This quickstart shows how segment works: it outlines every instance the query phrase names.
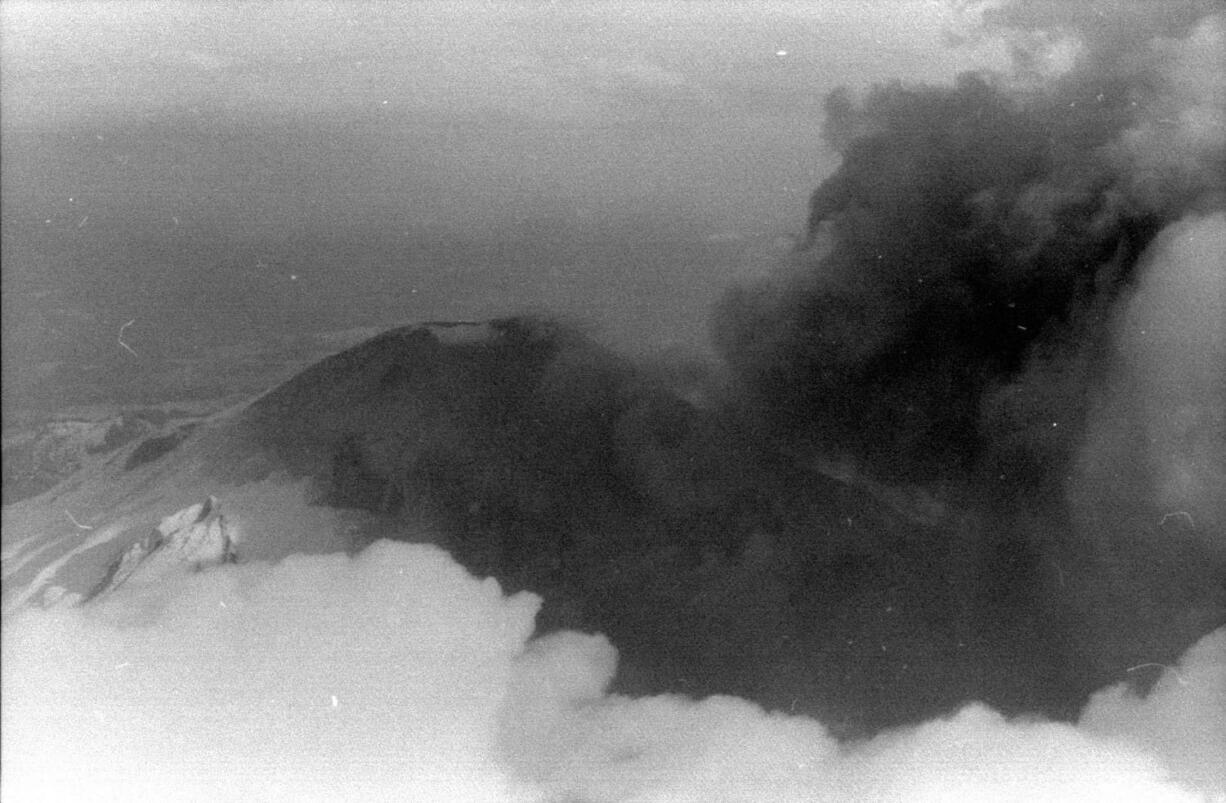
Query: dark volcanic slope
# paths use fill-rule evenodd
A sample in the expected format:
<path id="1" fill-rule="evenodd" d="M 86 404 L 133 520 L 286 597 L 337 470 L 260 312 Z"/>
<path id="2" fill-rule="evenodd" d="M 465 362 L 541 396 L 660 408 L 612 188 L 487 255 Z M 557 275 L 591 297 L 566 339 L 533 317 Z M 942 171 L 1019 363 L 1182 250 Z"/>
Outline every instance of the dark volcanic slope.
<path id="1" fill-rule="evenodd" d="M 1123 678 L 1132 664 L 1170 659 L 1223 619 L 1222 562 L 1200 539 L 1167 523 L 1157 537 L 1133 534 L 1106 553 L 1082 541 L 1064 503 L 1044 489 L 1000 497 L 985 492 L 975 474 L 925 489 L 882 484 L 820 459 L 759 419 L 757 406 L 695 371 L 671 373 L 635 367 L 562 326 L 536 319 L 506 319 L 482 326 L 400 328 L 320 363 L 253 404 L 241 419 L 255 442 L 314 479 L 317 503 L 437 526 L 454 555 L 473 570 L 546 596 L 541 628 L 576 627 L 607 633 L 624 655 L 619 683 L 624 690 L 740 693 L 771 706 L 810 711 L 855 733 L 930 715 L 972 698 L 1004 708 L 1071 715 L 1094 687 Z"/>
<path id="2" fill-rule="evenodd" d="M 636 367 L 560 324 L 518 317 L 477 325 L 408 327 L 391 331 L 321 362 L 250 405 L 203 422 L 184 439 L 165 446 L 135 441 L 46 495 L 5 507 L 5 608 L 95 588 L 112 564 L 169 515 L 213 496 L 238 561 L 359 547 L 379 536 L 436 539 L 474 572 L 496 576 L 508 590 L 529 589 L 545 596 L 540 629 L 575 628 L 606 633 L 622 653 L 617 686 L 634 692 L 736 693 L 773 708 L 810 712 L 848 735 L 919 720 L 974 698 L 1008 710 L 1073 716 L 1090 691 L 1120 679 L 1150 680 L 1137 664 L 1168 662 L 1226 618 L 1226 573 L 1216 535 L 1184 517 L 1166 517 L 1145 498 L 1072 506 L 1046 486 L 1016 485 L 1008 495 L 976 472 L 924 486 L 882 483 L 827 457 L 761 416 L 759 403 L 694 366 Z M 1075 515 L 1088 509 L 1120 527 L 1117 539 L 1091 540 Z"/>

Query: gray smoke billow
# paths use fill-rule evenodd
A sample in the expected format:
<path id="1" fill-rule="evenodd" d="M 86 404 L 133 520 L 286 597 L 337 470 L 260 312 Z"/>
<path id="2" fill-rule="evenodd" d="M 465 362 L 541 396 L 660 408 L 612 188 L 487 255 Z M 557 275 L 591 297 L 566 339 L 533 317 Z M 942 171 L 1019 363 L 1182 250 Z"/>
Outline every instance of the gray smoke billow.
<path id="1" fill-rule="evenodd" d="M 468 568 L 545 596 L 538 628 L 605 632 L 623 653 L 615 687 L 632 692 L 733 693 L 772 707 L 812 713 L 844 734 L 863 734 L 981 700 L 1002 710 L 1072 717 L 1095 688 L 1128 679 L 1142 688 L 1199 637 L 1226 622 L 1226 389 L 1223 335 L 1226 119 L 1220 68 L 1226 17 L 1201 4 L 1175 5 L 1157 20 L 1144 3 L 1090 29 L 1064 6 L 999 8 L 988 18 L 1012 31 L 1020 65 L 1015 75 L 968 75 L 951 87 L 882 86 L 858 99 L 839 91 L 827 98 L 826 138 L 843 156 L 841 167 L 814 192 L 801 243 L 771 279 L 727 291 L 711 324 L 723 365 L 645 365 L 617 356 L 565 324 L 528 316 L 496 322 L 494 339 L 443 345 L 426 332 L 391 333 L 319 366 L 256 405 L 268 438 L 296 451 L 335 442 L 329 503 L 431 518 Z M 336 385 L 346 408 L 328 432 L 298 432 L 284 422 L 297 389 Z M 1070 65 L 1044 65 L 1038 31 L 1081 35 Z M 369 410 L 336 377 L 386 363 Z M 422 439 L 416 409 L 430 395 L 449 410 Z M 413 394 L 414 405 L 386 405 L 401 392 Z"/>

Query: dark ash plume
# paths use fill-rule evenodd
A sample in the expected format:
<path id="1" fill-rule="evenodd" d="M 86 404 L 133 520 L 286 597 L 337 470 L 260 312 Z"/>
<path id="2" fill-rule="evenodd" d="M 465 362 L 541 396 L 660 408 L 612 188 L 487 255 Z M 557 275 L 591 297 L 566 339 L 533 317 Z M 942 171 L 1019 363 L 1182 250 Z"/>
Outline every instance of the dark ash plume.
<path id="1" fill-rule="evenodd" d="M 858 106 L 838 92 L 827 101 L 827 139 L 843 153 L 843 166 L 812 195 L 805 243 L 788 278 L 768 287 L 738 289 L 725 297 L 716 326 L 717 342 L 740 377 L 789 437 L 811 437 L 823 448 L 846 449 L 882 476 L 913 479 L 965 469 L 978 459 L 1004 424 L 993 417 L 990 396 L 1019 381 L 1037 354 L 1047 354 L 1072 337 L 1080 348 L 1093 349 L 1106 324 L 1100 315 L 1133 280 L 1138 259 L 1159 232 L 1219 188 L 1222 153 L 1208 153 L 1203 172 L 1183 184 L 1138 186 L 1136 159 L 1123 154 L 1128 135 L 1144 122 L 1135 85 L 1117 80 L 1089 81 L 1075 74 L 1044 92 L 1010 92 L 1001 78 L 964 77 L 954 89 L 878 87 Z"/>
<path id="2" fill-rule="evenodd" d="M 1127 58 L 1103 50 L 1117 38 L 1091 38 L 1074 68 L 1051 80 L 970 75 L 949 88 L 880 86 L 859 102 L 837 92 L 828 102 L 827 138 L 843 153 L 842 167 L 813 194 L 806 236 L 779 279 L 728 292 L 712 324 L 725 367 L 645 366 L 611 353 L 575 329 L 543 318 L 512 318 L 479 326 L 398 329 L 320 364 L 253 405 L 247 423 L 292 466 L 330 466 L 318 489 L 321 503 L 432 521 L 467 567 L 545 596 L 539 626 L 605 632 L 623 653 L 617 683 L 622 691 L 741 694 L 770 707 L 810 712 L 847 735 L 934 716 L 973 698 L 1005 711 L 1073 717 L 1093 689 L 1131 678 L 1130 667 L 1171 662 L 1203 634 L 1226 622 L 1226 536 L 1215 478 L 1224 477 L 1221 305 L 1190 301 L 1222 292 L 1224 109 L 1215 54 L 1226 40 L 1222 16 L 1211 16 L 1133 48 Z"/>
<path id="3" fill-rule="evenodd" d="M 968 75 L 951 88 L 879 86 L 858 103 L 841 91 L 827 98 L 825 138 L 844 156 L 841 167 L 812 194 L 806 235 L 782 278 L 728 292 L 717 313 L 714 335 L 747 401 L 782 451 L 827 473 L 832 460 L 855 477 L 921 484 L 961 508 L 981 511 L 974 548 L 1016 640 L 1076 657 L 1084 677 L 1112 673 L 1226 621 L 1226 543 L 1219 491 L 1205 490 L 1223 477 L 1223 307 L 1191 298 L 1222 296 L 1221 210 L 1226 169 L 1226 104 L 1221 87 L 1226 18 L 1179 6 L 1150 29 L 1104 23 L 1086 37 L 1070 71 L 1039 83 L 1035 58 L 1026 58 L 1019 78 Z M 1087 22 L 1063 5 L 1009 6 L 994 20 L 1026 25 L 1022 43 L 1046 19 L 1049 33 L 1071 34 Z M 1183 425 L 1156 424 L 1177 409 Z M 1046 617 L 1045 628 L 1019 624 L 1028 617 Z M 1172 586 L 1194 589 L 1177 602 Z M 1143 374 L 1164 377 L 1161 390 Z"/>

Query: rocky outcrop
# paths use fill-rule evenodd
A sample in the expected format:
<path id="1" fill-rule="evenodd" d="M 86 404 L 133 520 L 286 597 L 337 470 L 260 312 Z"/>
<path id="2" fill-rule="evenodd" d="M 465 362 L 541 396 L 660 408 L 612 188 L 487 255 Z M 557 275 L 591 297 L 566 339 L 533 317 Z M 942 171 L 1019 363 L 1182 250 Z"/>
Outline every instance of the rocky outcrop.
<path id="1" fill-rule="evenodd" d="M 212 566 L 234 562 L 237 557 L 232 529 L 228 527 L 217 499 L 211 495 L 205 502 L 192 505 L 164 519 L 152 532 L 130 546 L 112 562 L 101 582 L 85 599 L 89 601 L 114 591 L 125 584 L 149 582 L 175 572 L 199 571 Z"/>

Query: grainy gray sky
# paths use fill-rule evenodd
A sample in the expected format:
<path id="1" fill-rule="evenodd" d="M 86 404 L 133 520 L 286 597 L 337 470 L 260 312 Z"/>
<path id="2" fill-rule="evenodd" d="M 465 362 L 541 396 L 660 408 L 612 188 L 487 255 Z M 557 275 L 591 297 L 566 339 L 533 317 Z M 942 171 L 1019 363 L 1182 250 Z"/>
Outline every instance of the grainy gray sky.
<path id="1" fill-rule="evenodd" d="M 946 35 L 970 23 L 949 2 L 906 0 L 883 3 L 835 0 L 809 3 L 240 3 L 168 2 L 4 3 L 3 120 L 5 130 L 77 129 L 106 135 L 108 128 L 138 125 L 202 131 L 227 121 L 284 135 L 283 160 L 303 159 L 297 170 L 267 177 L 285 192 L 315 197 L 317 211 L 331 200 L 360 207 L 405 204 L 416 214 L 472 225 L 471 214 L 497 214 L 506 203 L 575 204 L 597 214 L 628 204 L 656 203 L 730 222 L 796 217 L 806 194 L 830 163 L 818 140 L 823 93 L 842 83 L 860 86 L 880 80 L 939 81 L 1000 54 L 991 47 L 951 49 Z M 236 216 L 276 219 L 311 212 L 271 191 L 260 205 L 235 209 Z M 249 153 L 237 155 L 233 176 L 215 167 L 209 172 L 219 191 L 233 187 L 240 201 L 252 178 Z M 180 177 L 153 170 L 146 178 L 155 196 Z M 428 168 L 433 194 L 412 186 L 421 168 Z M 194 154 L 216 160 L 229 150 L 223 142 Z M 307 132 L 317 126 L 328 132 L 313 142 Z M 235 136 L 235 152 L 251 145 Z M 53 196 L 39 202 L 68 203 Z"/>
<path id="2" fill-rule="evenodd" d="M 784 2 L 498 2 L 5 2 L 0 3 L 0 121 L 5 261 L 5 371 L 58 363 L 65 378 L 92 364 L 106 377 L 134 369 L 113 343 L 116 327 L 136 318 L 127 335 L 140 352 L 173 354 L 202 343 L 441 317 L 477 317 L 537 307 L 591 321 L 616 340 L 705 342 L 706 307 L 736 276 L 751 244 L 801 229 L 808 195 L 836 163 L 820 138 L 823 97 L 836 86 L 865 87 L 877 81 L 941 82 L 977 65 L 1005 63 L 1005 47 L 974 35 L 976 16 L 951 0 Z"/>

